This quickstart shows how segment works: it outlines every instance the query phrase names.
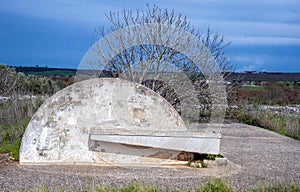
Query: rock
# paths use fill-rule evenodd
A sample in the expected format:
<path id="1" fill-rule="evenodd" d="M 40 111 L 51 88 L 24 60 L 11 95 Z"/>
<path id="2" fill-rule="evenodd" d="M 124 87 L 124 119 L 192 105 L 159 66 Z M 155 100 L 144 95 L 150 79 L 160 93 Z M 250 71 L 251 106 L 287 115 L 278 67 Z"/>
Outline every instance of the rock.
<path id="1" fill-rule="evenodd" d="M 190 167 L 199 168 L 201 168 L 201 164 L 197 161 L 195 161 L 191 163 Z"/>
<path id="2" fill-rule="evenodd" d="M 221 166 L 227 166 L 227 158 L 216 158 L 214 162 L 214 166 L 220 167 Z"/>
<path id="3" fill-rule="evenodd" d="M 194 153 L 188 152 L 180 152 L 177 156 L 177 160 L 182 161 L 192 161 L 190 160 L 194 159 Z"/>
<path id="4" fill-rule="evenodd" d="M 5 154 L 0 154 L 0 163 L 5 163 L 9 161 L 11 157 L 11 153 L 3 153 Z"/>

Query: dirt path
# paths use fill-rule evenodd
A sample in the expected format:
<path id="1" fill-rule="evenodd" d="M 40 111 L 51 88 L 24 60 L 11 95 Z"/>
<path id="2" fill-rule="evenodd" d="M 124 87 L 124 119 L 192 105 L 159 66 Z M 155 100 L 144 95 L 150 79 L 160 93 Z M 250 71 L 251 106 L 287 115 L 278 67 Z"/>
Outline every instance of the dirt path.
<path id="1" fill-rule="evenodd" d="M 21 166 L 17 164 L 0 165 L 0 191 L 19 191 L 47 186 L 55 191 L 63 189 L 68 190 L 81 190 L 98 186 L 109 186 L 119 187 L 133 183 L 144 183 L 148 185 L 154 185 L 162 189 L 179 190 L 192 190 L 199 187 L 205 182 L 214 178 L 219 177 L 224 178 L 231 183 L 239 190 L 244 190 L 257 184 L 265 182 L 271 182 L 275 183 L 284 182 L 292 182 L 300 184 L 300 142 L 257 127 L 240 124 L 225 125 L 222 131 L 221 153 L 229 159 L 229 166 L 224 167 L 201 169 L 195 169 L 184 167 L 160 168 L 148 167 L 144 168 L 134 167 L 129 168 L 123 167 L 106 167 L 84 166 Z"/>

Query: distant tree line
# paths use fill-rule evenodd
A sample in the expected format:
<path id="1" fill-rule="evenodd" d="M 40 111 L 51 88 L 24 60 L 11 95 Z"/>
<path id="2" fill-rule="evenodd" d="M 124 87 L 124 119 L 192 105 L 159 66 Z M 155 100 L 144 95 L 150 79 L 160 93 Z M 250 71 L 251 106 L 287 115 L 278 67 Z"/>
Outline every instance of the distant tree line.
<path id="1" fill-rule="evenodd" d="M 37 67 L 17 66 L 13 68 L 17 69 L 16 70 L 16 72 L 22 72 L 26 74 L 27 75 L 32 72 L 44 72 L 55 71 L 59 70 L 67 72 L 71 72 L 75 74 L 76 73 L 76 69 L 61 68 L 57 68 L 43 67 L 35 66 Z"/>

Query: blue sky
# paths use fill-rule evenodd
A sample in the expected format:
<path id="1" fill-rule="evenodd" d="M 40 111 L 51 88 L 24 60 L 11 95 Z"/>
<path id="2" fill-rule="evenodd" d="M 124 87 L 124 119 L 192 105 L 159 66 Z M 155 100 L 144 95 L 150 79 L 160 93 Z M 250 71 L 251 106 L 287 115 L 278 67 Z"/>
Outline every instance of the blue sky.
<path id="1" fill-rule="evenodd" d="M 0 62 L 9 65 L 38 66 L 77 68 L 82 58 L 94 41 L 94 28 L 108 25 L 104 12 L 112 10 L 118 11 L 124 8 L 144 9 L 146 3 L 156 4 L 163 8 L 173 8 L 178 12 L 187 15 L 192 24 L 201 31 L 204 31 L 209 24 L 212 29 L 223 35 L 233 44 L 226 49 L 226 53 L 238 71 L 248 70 L 282 72 L 300 72 L 300 0 L 245 0 L 241 1 L 233 0 L 162 0 L 142 1 L 76 0 L 0 0 Z"/>

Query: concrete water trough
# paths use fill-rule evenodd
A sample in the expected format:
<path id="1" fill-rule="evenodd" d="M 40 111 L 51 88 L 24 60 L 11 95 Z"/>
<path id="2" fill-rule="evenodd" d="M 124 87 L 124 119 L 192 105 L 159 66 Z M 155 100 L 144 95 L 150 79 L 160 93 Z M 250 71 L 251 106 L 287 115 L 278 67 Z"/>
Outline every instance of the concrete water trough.
<path id="1" fill-rule="evenodd" d="M 183 120 L 173 107 L 160 95 L 139 84 L 125 80 L 109 78 L 95 78 L 74 84 L 58 92 L 48 99 L 33 116 L 23 136 L 20 152 L 20 164 L 79 164 L 116 165 L 151 165 L 168 163 L 172 161 L 189 159 L 192 153 L 202 153 L 219 154 L 221 134 L 205 130 L 199 131 L 188 130 Z"/>

